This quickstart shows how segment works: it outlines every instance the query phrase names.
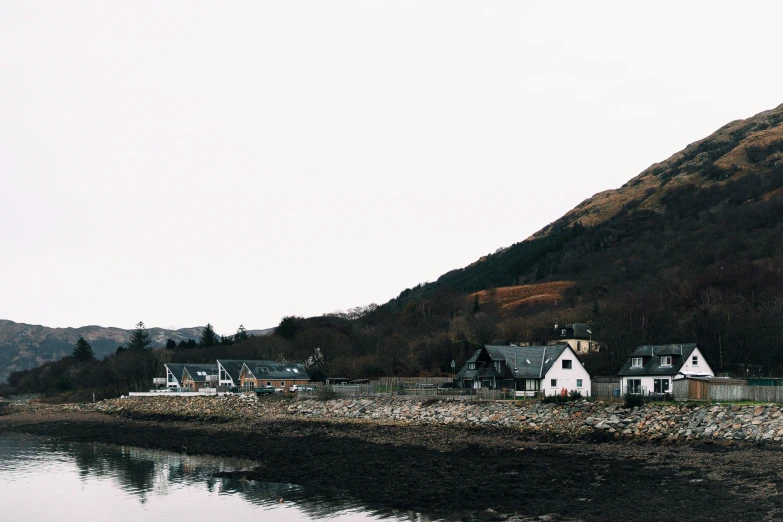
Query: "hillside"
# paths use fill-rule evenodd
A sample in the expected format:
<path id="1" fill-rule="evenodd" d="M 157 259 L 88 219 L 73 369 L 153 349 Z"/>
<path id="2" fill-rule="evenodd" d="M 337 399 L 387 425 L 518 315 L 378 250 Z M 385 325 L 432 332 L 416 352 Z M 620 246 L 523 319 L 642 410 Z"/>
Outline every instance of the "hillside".
<path id="1" fill-rule="evenodd" d="M 97 357 L 101 358 L 116 351 L 119 346 L 127 344 L 132 331 L 113 327 L 87 326 L 76 328 L 51 328 L 43 326 L 18 323 L 8 320 L 0 320 L 0 382 L 4 381 L 11 372 L 35 367 L 47 361 L 56 360 L 71 354 L 76 341 L 82 336 L 90 342 Z M 190 339 L 198 340 L 203 327 L 193 327 L 174 330 L 150 327 L 149 332 L 153 341 L 153 346 L 164 346 L 169 338 L 177 342 Z M 269 330 L 258 330 L 247 332 L 256 335 L 268 334 Z"/>
<path id="2" fill-rule="evenodd" d="M 778 325 L 783 300 L 783 105 L 747 119 L 732 122 L 660 163 L 651 166 L 618 189 L 598 193 L 525 240 L 440 277 L 437 281 L 404 291 L 391 304 L 400 310 L 406 303 L 426 301 L 441 295 L 478 295 L 482 308 L 494 314 L 500 324 L 515 317 L 540 326 L 558 318 L 604 322 L 604 337 L 613 340 L 615 357 L 622 357 L 635 343 L 697 339 L 721 368 L 756 366 L 767 368 L 783 366 L 783 332 Z"/>

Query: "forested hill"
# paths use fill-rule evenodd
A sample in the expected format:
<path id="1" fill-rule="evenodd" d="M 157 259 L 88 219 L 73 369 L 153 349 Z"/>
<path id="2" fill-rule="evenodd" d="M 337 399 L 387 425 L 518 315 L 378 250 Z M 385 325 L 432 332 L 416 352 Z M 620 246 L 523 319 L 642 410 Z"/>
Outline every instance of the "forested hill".
<path id="1" fill-rule="evenodd" d="M 768 371 L 783 371 L 783 236 L 783 105 L 748 119 L 732 122 L 660 163 L 653 165 L 618 189 L 598 193 L 528 239 L 440 277 L 437 281 L 404 291 L 392 304 L 401 309 L 409 303 L 430 303 L 441 296 L 477 294 L 484 308 L 497 315 L 500 324 L 516 317 L 537 325 L 563 320 L 593 320 L 611 346 L 612 370 L 634 345 L 651 342 L 698 341 L 714 365 L 726 369 L 757 365 Z"/>
<path id="2" fill-rule="evenodd" d="M 76 341 L 82 336 L 91 344 L 96 356 L 100 358 L 116 351 L 119 346 L 127 344 L 132 330 L 94 325 L 75 328 L 56 328 L 20 323 L 0 319 L 0 384 L 4 381 L 10 372 L 36 367 L 46 361 L 58 360 L 72 353 Z M 203 327 L 193 327 L 174 330 L 159 328 L 149 328 L 152 346 L 164 346 L 169 338 L 178 343 L 189 339 L 198 340 Z M 250 331 L 249 334 L 263 334 L 267 331 Z"/>

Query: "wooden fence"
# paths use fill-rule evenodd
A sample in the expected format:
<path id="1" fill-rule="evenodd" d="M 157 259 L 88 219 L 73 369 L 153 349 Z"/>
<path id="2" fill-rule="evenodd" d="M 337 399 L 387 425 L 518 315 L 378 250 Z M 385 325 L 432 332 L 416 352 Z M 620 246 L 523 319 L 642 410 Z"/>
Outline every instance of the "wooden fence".
<path id="1" fill-rule="evenodd" d="M 714 402 L 734 402 L 741 401 L 770 402 L 783 403 L 783 386 L 749 386 L 727 385 L 711 385 L 709 392 L 710 400 Z"/>

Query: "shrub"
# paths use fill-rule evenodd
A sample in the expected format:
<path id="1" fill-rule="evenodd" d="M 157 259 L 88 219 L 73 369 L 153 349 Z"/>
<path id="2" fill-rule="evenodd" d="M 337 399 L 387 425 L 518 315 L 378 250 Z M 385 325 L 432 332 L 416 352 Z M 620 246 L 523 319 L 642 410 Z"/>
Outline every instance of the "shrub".
<path id="1" fill-rule="evenodd" d="M 624 397 L 625 401 L 624 406 L 626 408 L 640 407 L 644 405 L 645 402 L 643 396 L 636 394 L 626 393 Z"/>
<path id="2" fill-rule="evenodd" d="M 324 387 L 321 387 L 316 394 L 315 399 L 321 401 L 326 401 L 334 399 L 337 397 L 337 393 Z"/>
<path id="3" fill-rule="evenodd" d="M 569 393 L 568 397 L 570 401 L 575 401 L 580 400 L 583 398 L 582 393 L 577 390 L 573 390 Z"/>

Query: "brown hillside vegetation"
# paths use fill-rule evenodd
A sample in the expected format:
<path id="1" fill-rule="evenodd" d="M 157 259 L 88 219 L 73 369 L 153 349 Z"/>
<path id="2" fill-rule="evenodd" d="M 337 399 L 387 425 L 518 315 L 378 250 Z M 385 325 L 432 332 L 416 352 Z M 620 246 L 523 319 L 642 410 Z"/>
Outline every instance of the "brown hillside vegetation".
<path id="1" fill-rule="evenodd" d="M 503 315 L 511 314 L 520 308 L 532 305 L 547 305 L 556 306 L 564 301 L 564 292 L 576 284 L 572 281 L 554 281 L 550 282 L 497 288 L 480 291 L 469 295 L 471 300 L 477 295 L 481 306 L 491 305 Z"/>
<path id="2" fill-rule="evenodd" d="M 663 213 L 665 206 L 662 202 L 664 194 L 681 185 L 695 183 L 702 187 L 719 184 L 745 176 L 758 174 L 770 165 L 783 160 L 783 104 L 774 109 L 763 112 L 751 118 L 731 122 L 708 137 L 693 143 L 664 161 L 654 164 L 618 189 L 600 192 L 584 201 L 563 216 L 557 223 L 570 224 L 577 222 L 584 226 L 592 227 L 605 222 L 621 211 L 623 207 L 634 202 L 640 202 L 639 208 Z M 535 233 L 531 238 L 542 237 L 552 231 L 552 224 Z"/>

